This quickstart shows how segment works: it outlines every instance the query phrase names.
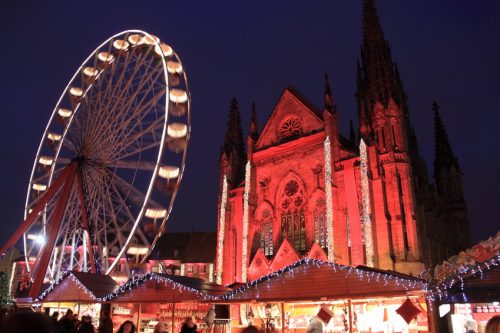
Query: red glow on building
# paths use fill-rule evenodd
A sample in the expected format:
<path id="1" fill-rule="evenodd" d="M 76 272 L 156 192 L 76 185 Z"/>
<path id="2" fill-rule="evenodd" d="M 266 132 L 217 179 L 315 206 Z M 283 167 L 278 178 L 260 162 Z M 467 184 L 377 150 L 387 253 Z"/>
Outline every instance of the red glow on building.
<path id="1" fill-rule="evenodd" d="M 277 270 L 303 257 L 326 259 L 348 265 L 368 265 L 415 275 L 466 247 L 469 241 L 467 213 L 463 195 L 460 170 L 438 113 L 438 106 L 434 104 L 436 151 L 434 166 L 435 184 L 431 183 L 410 122 L 407 100 L 398 69 L 394 64 L 373 1 L 365 1 L 363 11 L 363 37 L 362 50 L 357 76 L 357 93 L 359 124 L 358 136 L 352 128 L 348 138 L 339 133 L 339 114 L 327 76 L 325 82 L 324 105 L 322 110 L 317 109 L 292 87 L 286 88 L 261 132 L 259 134 L 254 107 L 246 149 L 244 141 L 237 101 L 232 99 L 227 130 L 220 160 L 219 230 L 216 269 L 216 281 L 225 284 L 250 280 Z M 451 235 L 450 227 L 457 231 Z"/>

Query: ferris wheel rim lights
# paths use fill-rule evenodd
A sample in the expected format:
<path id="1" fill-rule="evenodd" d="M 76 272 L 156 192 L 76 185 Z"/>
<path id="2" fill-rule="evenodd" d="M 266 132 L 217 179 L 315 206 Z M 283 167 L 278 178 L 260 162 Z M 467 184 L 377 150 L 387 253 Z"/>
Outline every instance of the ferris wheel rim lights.
<path id="1" fill-rule="evenodd" d="M 113 82 L 112 88 L 122 89 L 115 79 L 111 81 L 109 71 L 124 71 L 128 63 L 125 59 L 135 59 L 132 66 L 139 62 L 144 64 L 136 81 L 130 81 L 134 90 L 142 93 L 140 84 L 142 78 L 150 75 L 151 84 L 162 84 L 164 88 L 151 90 L 160 98 L 152 98 L 153 103 L 159 104 L 160 111 L 144 111 L 150 114 L 157 114 L 157 129 L 154 150 L 148 159 L 135 161 L 136 156 L 123 161 L 114 172 L 126 175 L 122 169 L 132 168 L 148 174 L 150 181 L 145 183 L 134 204 L 137 208 L 125 223 L 130 229 L 118 246 L 116 253 L 110 257 L 109 268 L 103 267 L 103 272 L 110 273 L 117 261 L 123 256 L 129 244 L 135 244 L 131 237 L 139 237 L 137 232 L 144 232 L 141 221 L 145 218 L 163 219 L 158 230 L 163 230 L 167 218 L 172 208 L 183 172 L 190 133 L 190 103 L 187 79 L 182 63 L 172 48 L 157 37 L 140 30 L 128 30 L 110 37 L 92 52 L 73 75 L 56 105 L 40 143 L 32 170 L 25 208 L 25 216 L 31 212 L 36 199 L 30 199 L 30 191 L 52 193 L 50 186 L 66 165 L 71 161 L 81 163 L 102 163 L 84 152 L 85 158 L 80 162 L 78 148 L 69 146 L 76 137 L 76 132 L 84 119 L 80 114 L 85 114 L 95 118 L 97 110 L 120 110 L 122 106 L 114 101 L 107 106 L 95 97 L 110 88 L 100 82 Z M 99 128 L 105 123 L 91 120 L 88 126 Z M 154 246 L 160 234 L 149 236 Z M 168 150 L 181 153 L 178 158 L 171 154 L 167 154 Z M 113 165 L 113 159 L 101 160 L 107 165 Z M 49 268 L 51 278 L 56 278 L 54 268 Z M 145 127 L 140 127 L 140 136 L 147 134 Z M 134 103 L 141 107 L 142 103 L 136 98 Z M 40 216 L 47 213 L 40 213 L 35 221 L 42 221 Z M 137 186 L 132 181 L 123 186 Z M 66 266 L 69 259 L 61 265 L 61 271 Z M 122 96 L 127 98 L 133 94 L 128 92 Z M 184 109 L 176 112 L 172 111 L 175 107 Z M 54 152 L 54 157 L 48 150 L 51 146 Z M 155 201 L 163 196 L 165 202 Z M 57 232 L 56 239 L 64 235 Z M 180 89 L 170 89 L 180 84 Z M 134 76 L 135 72 L 131 70 L 128 73 Z M 172 157 L 177 162 L 167 161 Z M 49 267 L 53 265 L 51 256 Z M 31 225 L 27 231 L 34 230 Z M 65 248 L 70 243 L 64 242 Z M 90 133 L 96 132 L 92 127 Z M 114 78 L 122 78 L 117 74 Z M 50 200 L 55 201 L 51 194 Z"/>

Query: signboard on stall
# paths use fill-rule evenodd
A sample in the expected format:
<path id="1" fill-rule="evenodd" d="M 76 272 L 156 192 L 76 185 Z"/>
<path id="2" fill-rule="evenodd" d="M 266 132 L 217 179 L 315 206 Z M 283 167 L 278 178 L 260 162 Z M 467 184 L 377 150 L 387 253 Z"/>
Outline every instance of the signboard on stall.
<path id="1" fill-rule="evenodd" d="M 131 309 L 127 308 L 125 308 L 118 306 L 114 306 L 113 309 L 113 314 L 118 315 L 130 315 L 131 313 Z"/>

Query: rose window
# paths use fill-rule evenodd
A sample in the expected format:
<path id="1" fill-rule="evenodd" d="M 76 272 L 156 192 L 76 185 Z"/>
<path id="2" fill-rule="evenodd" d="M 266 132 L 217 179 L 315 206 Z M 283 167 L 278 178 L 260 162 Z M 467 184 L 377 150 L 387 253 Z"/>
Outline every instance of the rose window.
<path id="1" fill-rule="evenodd" d="M 301 134 L 302 132 L 302 125 L 300 119 L 296 117 L 292 117 L 288 118 L 284 121 L 283 122 L 280 127 L 280 133 L 283 138 L 287 138 L 296 136 Z"/>

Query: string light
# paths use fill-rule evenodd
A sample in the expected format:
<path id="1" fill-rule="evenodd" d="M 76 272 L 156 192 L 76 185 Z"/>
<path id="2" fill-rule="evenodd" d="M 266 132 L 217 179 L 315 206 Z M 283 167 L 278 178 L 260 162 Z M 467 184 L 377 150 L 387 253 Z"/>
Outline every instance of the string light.
<path id="1" fill-rule="evenodd" d="M 247 282 L 247 265 L 248 239 L 248 235 L 249 223 L 248 218 L 249 214 L 248 209 L 249 211 L 249 202 L 251 174 L 251 163 L 249 160 L 246 165 L 245 172 L 245 179 L 244 196 L 243 200 L 244 200 L 243 214 L 242 237 L 242 282 Z"/>
<path id="2" fill-rule="evenodd" d="M 71 271 L 66 271 L 61 274 L 59 278 L 54 282 L 38 296 L 35 300 L 36 304 L 46 298 L 63 280 L 70 278 L 79 288 L 83 290 L 83 291 L 86 295 L 90 296 L 91 299 L 99 302 L 103 300 L 104 299 L 98 297 L 88 289 L 85 285 L 81 283 L 79 279 L 74 276 Z"/>
<path id="3" fill-rule="evenodd" d="M 370 217 L 370 195 L 369 190 L 368 167 L 367 148 L 365 143 L 363 139 L 361 139 L 360 146 L 360 164 L 361 180 L 362 202 L 362 233 L 363 241 L 365 245 L 366 257 L 366 262 L 367 266 L 374 267 L 374 253 L 372 237 L 372 229 Z"/>
<path id="4" fill-rule="evenodd" d="M 305 269 L 311 268 L 316 269 L 326 265 L 334 272 L 346 272 L 346 277 L 354 274 L 360 279 L 368 282 L 374 280 L 384 283 L 385 287 L 390 282 L 396 283 L 396 286 L 402 288 L 407 291 L 419 289 L 426 293 L 428 289 L 426 282 L 420 279 L 414 278 L 405 278 L 387 273 L 357 268 L 311 258 L 304 258 L 296 262 L 279 270 L 249 282 L 234 290 L 219 296 L 223 300 L 229 300 L 251 289 L 255 289 L 261 282 L 270 282 L 271 279 L 277 278 L 285 273 L 289 273 L 293 279 L 294 271 L 301 267 Z"/>
<path id="5" fill-rule="evenodd" d="M 326 205 L 326 215 L 325 217 L 327 229 L 327 241 L 328 261 L 334 262 L 334 251 L 333 228 L 333 217 L 332 196 L 332 192 L 331 183 L 332 179 L 331 162 L 331 155 L 330 140 L 328 135 L 324 142 L 325 173 L 325 183 Z"/>
<path id="6" fill-rule="evenodd" d="M 227 198 L 227 188 L 228 186 L 227 181 L 227 177 L 228 176 L 224 175 L 223 182 L 221 204 L 220 211 L 219 226 L 218 231 L 219 229 L 217 248 L 217 258 L 216 279 L 216 283 L 221 285 L 222 281 L 223 259 L 223 246 L 225 234 L 224 233 L 225 221 Z"/>
<path id="7" fill-rule="evenodd" d="M 201 300 L 214 301 L 219 298 L 216 296 L 210 295 L 198 289 L 187 286 L 181 283 L 175 281 L 167 276 L 155 273 L 147 273 L 139 277 L 132 277 L 129 281 L 119 288 L 114 292 L 100 299 L 104 302 L 112 301 L 114 299 L 119 298 L 123 294 L 128 292 L 142 285 L 146 282 L 151 280 L 159 283 L 163 283 L 168 286 L 172 286 L 173 291 L 177 289 L 180 293 L 185 292 L 189 292 L 193 293 Z"/>

